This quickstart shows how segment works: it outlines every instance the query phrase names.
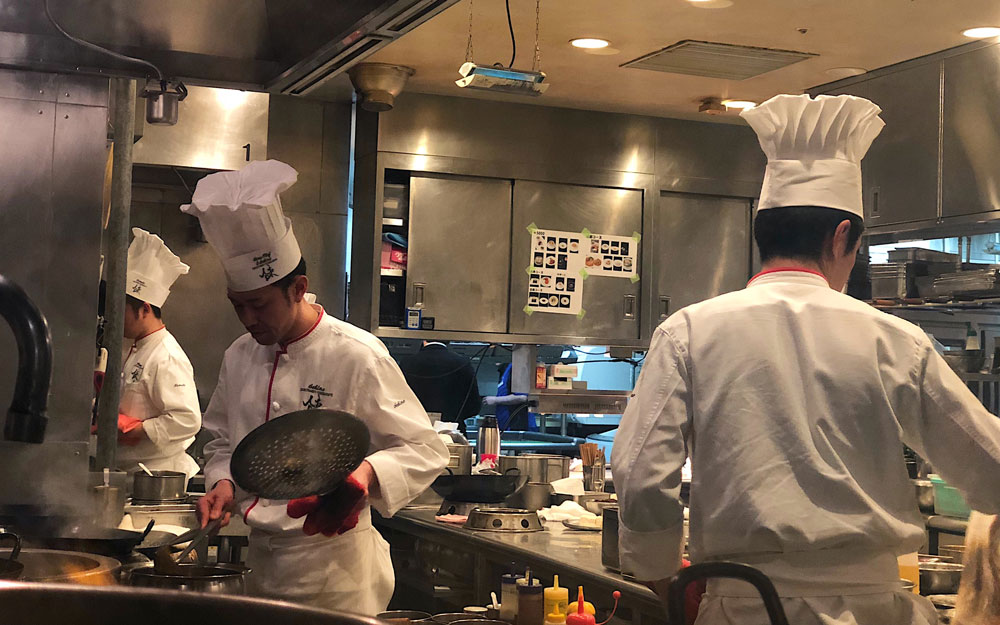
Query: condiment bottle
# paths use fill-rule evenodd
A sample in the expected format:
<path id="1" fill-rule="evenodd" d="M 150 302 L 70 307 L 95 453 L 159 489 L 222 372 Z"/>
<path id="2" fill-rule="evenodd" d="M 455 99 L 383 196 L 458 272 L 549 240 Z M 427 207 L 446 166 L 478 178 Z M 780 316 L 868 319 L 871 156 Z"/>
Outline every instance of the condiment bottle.
<path id="1" fill-rule="evenodd" d="M 578 592 L 578 597 L 575 603 L 577 607 L 575 612 L 571 611 L 566 618 L 566 625 L 596 625 L 596 621 L 594 614 L 593 605 L 585 601 L 583 587 L 579 585 Z"/>
<path id="2" fill-rule="evenodd" d="M 517 591 L 518 591 L 516 625 L 544 625 L 544 615 L 543 586 L 538 579 L 529 579 L 518 580 Z"/>
<path id="3" fill-rule="evenodd" d="M 544 593 L 544 612 L 547 618 L 550 614 L 555 612 L 557 607 L 564 617 L 568 609 L 568 601 L 569 595 L 568 588 L 559 586 L 559 576 L 555 575 L 552 587 L 545 588 Z"/>
<path id="4" fill-rule="evenodd" d="M 566 625 L 566 615 L 561 610 L 559 605 L 557 604 L 552 612 L 547 613 L 545 618 L 544 625 Z"/>
<path id="5" fill-rule="evenodd" d="M 514 574 L 507 574 L 502 576 L 501 581 L 501 594 L 500 619 L 512 623 L 516 621 L 518 600 L 517 587 L 518 580 L 522 579 L 522 576 Z"/>

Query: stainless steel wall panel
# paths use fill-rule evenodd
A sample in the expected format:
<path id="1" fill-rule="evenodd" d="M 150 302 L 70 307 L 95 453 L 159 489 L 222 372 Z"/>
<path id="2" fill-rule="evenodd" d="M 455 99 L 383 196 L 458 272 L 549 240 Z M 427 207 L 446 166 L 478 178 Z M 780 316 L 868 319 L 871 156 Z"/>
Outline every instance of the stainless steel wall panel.
<path id="1" fill-rule="evenodd" d="M 528 276 L 524 270 L 531 262 L 531 236 L 526 227 L 533 223 L 539 228 L 577 232 L 587 229 L 596 234 L 631 236 L 643 228 L 643 193 L 634 189 L 616 189 L 533 182 L 518 180 L 514 182 L 511 266 L 510 332 L 514 334 L 529 334 L 601 337 L 609 341 L 639 339 L 641 308 L 639 284 L 620 278 L 592 276 L 583 282 L 583 317 L 537 312 L 529 316 L 523 309 L 527 303 Z M 626 318 L 624 311 L 626 297 L 632 298 L 635 306 L 634 318 Z M 641 253 L 639 260 L 641 267 L 643 257 Z"/>
<path id="2" fill-rule="evenodd" d="M 886 125 L 861 164 L 865 182 L 864 199 L 868 225 L 874 227 L 937 217 L 938 167 L 938 127 L 940 67 L 938 61 L 914 66 L 866 82 L 867 97 L 880 106 Z"/>
<path id="3" fill-rule="evenodd" d="M 656 121 L 656 171 L 659 188 L 674 191 L 755 197 L 759 195 L 766 159 L 752 130 L 744 124 L 701 123 L 671 119 L 662 119 Z"/>
<path id="4" fill-rule="evenodd" d="M 89 402 L 93 393 L 92 373 L 98 297 L 101 230 L 102 185 L 107 153 L 104 147 L 108 108 L 57 103 L 55 111 L 55 132 L 53 146 L 53 171 L 51 192 L 53 216 L 46 246 L 50 254 L 46 275 L 46 300 L 52 304 L 44 310 L 53 336 L 63 341 L 72 338 L 75 349 L 60 349 L 53 363 L 53 378 L 59 381 L 59 391 L 50 397 L 50 412 L 58 417 L 50 421 L 51 440 L 82 441 L 89 437 Z M 72 270 L 67 266 L 68 259 L 77 259 Z M 72 93 L 82 93 L 87 90 L 79 86 Z M 100 93 L 100 89 L 95 89 L 91 80 L 91 91 Z"/>
<path id="5" fill-rule="evenodd" d="M 247 162 L 245 145 L 250 144 L 250 161 L 267 159 L 268 117 L 269 94 L 190 86 L 188 96 L 181 104 L 177 125 L 171 126 L 145 125 L 142 138 L 134 146 L 134 162 L 138 164 L 167 165 L 211 169 L 241 169 Z"/>
<path id="6" fill-rule="evenodd" d="M 373 331 L 378 325 L 378 307 L 381 228 L 381 210 L 382 192 L 380 183 L 383 171 L 375 154 L 356 158 L 355 166 L 351 274 L 348 301 L 348 320 L 361 328 Z"/>
<path id="7" fill-rule="evenodd" d="M 1000 210 L 1000 169 L 996 166 L 1000 159 L 1000 67 L 1000 47 L 992 46 L 944 59 L 945 83 L 943 109 L 942 214 L 948 217 Z"/>
<path id="8" fill-rule="evenodd" d="M 342 103 L 326 103 L 324 107 L 322 131 L 323 140 L 322 159 L 322 176 L 320 192 L 320 212 L 346 216 L 348 212 L 348 204 L 350 180 L 352 104 Z"/>
<path id="9" fill-rule="evenodd" d="M 57 84 L 61 75 L 47 73 L 19 71 L 10 69 L 0 69 L 0 97 L 50 102 L 56 102 Z M 105 106 L 108 100 L 105 96 Z"/>
<path id="10" fill-rule="evenodd" d="M 378 151 L 454 157 L 477 160 L 529 163 L 546 166 L 555 163 L 569 167 L 645 173 L 652 173 L 654 169 L 655 126 L 652 118 L 463 98 L 403 93 L 391 111 L 379 115 Z"/>
<path id="11" fill-rule="evenodd" d="M 344 319 L 344 308 L 347 219 L 346 215 L 329 215 L 318 213 L 288 213 L 303 255 L 307 263 L 310 291 L 317 295 L 318 301 L 328 312 L 338 318 Z"/>
<path id="12" fill-rule="evenodd" d="M 686 306 L 745 286 L 750 274 L 750 224 L 751 216 L 750 201 L 746 199 L 690 195 L 663 192 L 660 196 L 655 215 L 654 237 L 646 237 L 646 252 L 655 255 L 656 289 L 653 305 L 650 309 L 657 325 L 670 314 Z"/>
<path id="13" fill-rule="evenodd" d="M 415 175 L 410 178 L 410 204 L 406 303 L 415 307 L 417 284 L 422 294 L 420 301 L 425 315 L 435 317 L 435 330 L 497 332 L 506 332 L 510 262 L 511 184 L 509 180 L 447 176 Z"/>

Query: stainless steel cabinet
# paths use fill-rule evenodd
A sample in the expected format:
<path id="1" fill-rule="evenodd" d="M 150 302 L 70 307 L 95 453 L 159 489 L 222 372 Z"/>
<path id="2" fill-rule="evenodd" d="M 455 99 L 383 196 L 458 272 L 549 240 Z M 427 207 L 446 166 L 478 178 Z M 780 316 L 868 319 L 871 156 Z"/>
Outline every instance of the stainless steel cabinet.
<path id="1" fill-rule="evenodd" d="M 1000 159 L 1000 47 L 991 46 L 944 59 L 945 81 L 944 99 L 942 212 L 945 217 L 1000 210 L 1000 169 L 996 166 Z"/>
<path id="2" fill-rule="evenodd" d="M 750 227 L 751 211 L 750 200 L 745 198 L 729 198 L 663 192 L 660 196 L 654 219 L 654 236 L 646 239 L 646 252 L 654 254 L 654 264 L 656 275 L 656 293 L 653 316 L 657 324 L 678 309 L 723 293 L 743 288 L 749 276 L 751 257 Z"/>
<path id="3" fill-rule="evenodd" d="M 868 225 L 877 226 L 937 218 L 938 144 L 938 128 L 940 67 L 938 62 L 911 67 L 866 81 L 862 87 L 867 93 L 859 94 L 870 99 L 882 108 L 881 116 L 887 124 L 862 162 L 864 182 L 864 202 Z"/>
<path id="4" fill-rule="evenodd" d="M 602 337 L 609 341 L 638 339 L 640 326 L 640 283 L 621 278 L 592 276 L 583 283 L 583 316 L 536 312 L 529 315 L 523 309 L 527 303 L 528 276 L 524 269 L 531 264 L 531 235 L 527 228 L 534 223 L 538 228 L 575 232 L 587 229 L 594 233 L 627 236 L 642 232 L 642 192 L 634 189 L 618 189 L 516 180 L 514 184 L 513 199 L 512 255 L 510 289 L 510 332 L 516 334 L 557 335 L 567 337 Z"/>
<path id="5" fill-rule="evenodd" d="M 508 286 L 510 262 L 511 180 L 420 174 L 410 178 L 410 215 L 406 302 L 409 307 L 422 307 L 424 316 L 435 317 L 435 331 L 507 332 Z"/>

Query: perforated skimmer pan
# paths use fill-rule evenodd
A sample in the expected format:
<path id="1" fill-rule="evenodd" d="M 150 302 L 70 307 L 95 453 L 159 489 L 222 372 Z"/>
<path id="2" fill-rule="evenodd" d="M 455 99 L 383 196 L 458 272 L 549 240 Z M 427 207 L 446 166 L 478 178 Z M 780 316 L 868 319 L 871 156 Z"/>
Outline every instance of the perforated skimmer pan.
<path id="1" fill-rule="evenodd" d="M 345 412 L 320 409 L 313 409 L 289 413 L 269 421 L 251 431 L 238 445 L 231 459 L 231 471 L 236 484 L 248 492 L 266 499 L 291 499 L 333 492 L 361 463 L 367 454 L 370 438 L 367 426 L 354 416 Z"/>

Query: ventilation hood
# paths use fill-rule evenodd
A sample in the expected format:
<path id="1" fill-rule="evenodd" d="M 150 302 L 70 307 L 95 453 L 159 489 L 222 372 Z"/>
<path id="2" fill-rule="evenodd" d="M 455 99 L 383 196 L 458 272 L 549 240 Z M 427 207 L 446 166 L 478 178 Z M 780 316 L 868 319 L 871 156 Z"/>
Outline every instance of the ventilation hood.
<path id="1" fill-rule="evenodd" d="M 623 64 L 624 67 L 731 80 L 743 80 L 785 67 L 817 55 L 802 52 L 692 40 L 684 40 L 660 50 L 643 56 Z"/>
<path id="2" fill-rule="evenodd" d="M 49 0 L 53 16 L 69 33 L 128 55 L 140 57 L 159 65 L 166 75 L 192 84 L 258 90 L 304 96 L 459 0 L 354 0 L 350 2 L 331 2 L 327 0 L 79 0 Z M 143 69 L 85 49 L 61 37 L 46 19 L 42 0 L 5 0 L 0 15 L 0 67 L 46 71 L 145 76 Z"/>

